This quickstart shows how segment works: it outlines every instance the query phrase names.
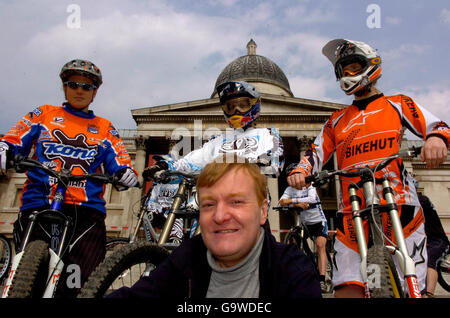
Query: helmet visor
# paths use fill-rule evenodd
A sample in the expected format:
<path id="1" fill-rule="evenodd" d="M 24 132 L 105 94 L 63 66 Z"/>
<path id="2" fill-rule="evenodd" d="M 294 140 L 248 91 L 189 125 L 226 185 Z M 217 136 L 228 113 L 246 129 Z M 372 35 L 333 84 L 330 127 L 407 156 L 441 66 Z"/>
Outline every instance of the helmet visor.
<path id="1" fill-rule="evenodd" d="M 247 97 L 240 97 L 238 98 L 231 99 L 222 104 L 221 106 L 223 111 L 228 115 L 233 115 L 238 113 L 240 114 L 244 114 L 251 110 L 251 109 L 253 105 L 251 99 Z"/>

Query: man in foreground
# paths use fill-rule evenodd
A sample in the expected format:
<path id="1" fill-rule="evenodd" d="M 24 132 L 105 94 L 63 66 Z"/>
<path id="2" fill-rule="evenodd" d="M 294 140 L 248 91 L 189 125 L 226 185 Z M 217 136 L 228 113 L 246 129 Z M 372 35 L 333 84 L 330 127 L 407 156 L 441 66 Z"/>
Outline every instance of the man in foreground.
<path id="1" fill-rule="evenodd" d="M 266 179 L 256 164 L 244 163 L 244 159 L 235 157 L 232 163 L 226 162 L 226 156 L 205 166 L 197 181 L 200 215 L 199 222 L 202 234 L 185 241 L 160 265 L 147 277 L 142 278 L 131 288 L 124 287 L 113 293 L 109 297 L 134 297 L 245 298 L 302 298 L 321 297 L 320 284 L 312 264 L 307 257 L 294 246 L 289 246 L 276 242 L 270 232 L 262 227 L 266 220 L 268 208 Z"/>

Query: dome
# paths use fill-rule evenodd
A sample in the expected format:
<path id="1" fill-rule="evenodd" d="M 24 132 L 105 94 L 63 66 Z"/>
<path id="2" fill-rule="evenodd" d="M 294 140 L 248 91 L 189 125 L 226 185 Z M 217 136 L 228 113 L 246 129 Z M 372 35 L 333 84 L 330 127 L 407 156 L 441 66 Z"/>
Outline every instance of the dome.
<path id="1" fill-rule="evenodd" d="M 239 57 L 227 65 L 219 75 L 215 84 L 215 88 L 222 83 L 229 81 L 238 80 L 246 81 L 253 84 L 258 83 L 265 83 L 277 86 L 285 91 L 289 96 L 293 96 L 288 80 L 281 68 L 268 58 L 256 54 L 256 43 L 251 39 L 247 45 L 247 55 Z M 259 87 L 256 88 L 260 91 Z M 211 95 L 214 96 L 215 92 Z"/>

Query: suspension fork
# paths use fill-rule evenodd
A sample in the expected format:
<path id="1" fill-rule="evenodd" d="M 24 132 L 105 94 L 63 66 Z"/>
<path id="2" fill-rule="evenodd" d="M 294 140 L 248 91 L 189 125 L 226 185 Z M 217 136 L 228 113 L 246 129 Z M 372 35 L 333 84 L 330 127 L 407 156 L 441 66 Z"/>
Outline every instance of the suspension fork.
<path id="1" fill-rule="evenodd" d="M 421 298 L 420 288 L 419 287 L 415 269 L 415 263 L 409 255 L 407 248 L 402 225 L 399 216 L 397 206 L 395 202 L 392 188 L 389 181 L 385 177 L 382 181 L 383 191 L 383 195 L 386 201 L 390 216 L 394 233 L 398 247 L 398 249 L 392 247 L 388 249 L 399 257 L 399 263 L 408 286 L 408 290 L 411 298 Z"/>
<path id="2" fill-rule="evenodd" d="M 165 222 L 158 241 L 158 245 L 165 244 L 168 240 L 171 231 L 176 218 L 175 212 L 181 207 L 182 203 L 186 201 L 186 196 L 185 191 L 187 186 L 187 182 L 184 178 L 180 184 L 168 214 L 167 218 Z"/>
<path id="3" fill-rule="evenodd" d="M 360 272 L 362 280 L 364 285 L 364 289 L 365 297 L 368 298 L 370 297 L 370 292 L 368 283 L 367 268 L 367 255 L 368 251 L 363 224 L 362 217 L 360 213 L 360 207 L 361 201 L 356 191 L 358 189 L 352 183 L 348 188 L 352 210 L 352 214 L 358 247 L 360 255 L 361 262 L 360 263 Z"/>

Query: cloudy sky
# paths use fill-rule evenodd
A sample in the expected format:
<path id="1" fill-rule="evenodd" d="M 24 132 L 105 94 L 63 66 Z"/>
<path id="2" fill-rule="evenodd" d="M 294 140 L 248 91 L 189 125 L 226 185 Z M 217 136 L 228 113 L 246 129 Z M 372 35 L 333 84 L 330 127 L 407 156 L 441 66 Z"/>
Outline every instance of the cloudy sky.
<path id="1" fill-rule="evenodd" d="M 136 128 L 130 109 L 208 98 L 213 91 L 215 82 L 222 69 L 235 58 L 246 54 L 245 46 L 252 37 L 258 45 L 257 54 L 268 57 L 283 69 L 290 82 L 291 89 L 296 97 L 347 103 L 352 101 L 338 87 L 331 65 L 321 53 L 322 46 L 335 37 L 365 41 L 378 50 L 383 60 L 383 76 L 378 86 L 386 94 L 406 93 L 436 115 L 450 123 L 450 4 L 448 0 L 386 1 L 337 0 L 333 1 L 309 0 L 258 1 L 254 0 L 151 0 L 147 1 L 137 0 L 58 1 L 54 0 L 12 1 L 0 0 L 0 31 L 2 68 L 0 91 L 0 133 L 6 133 L 23 115 L 42 104 L 60 105 L 64 99 L 58 74 L 63 64 L 74 58 L 90 59 L 103 70 L 104 82 L 91 108 L 99 115 L 108 118 L 119 128 Z"/>

